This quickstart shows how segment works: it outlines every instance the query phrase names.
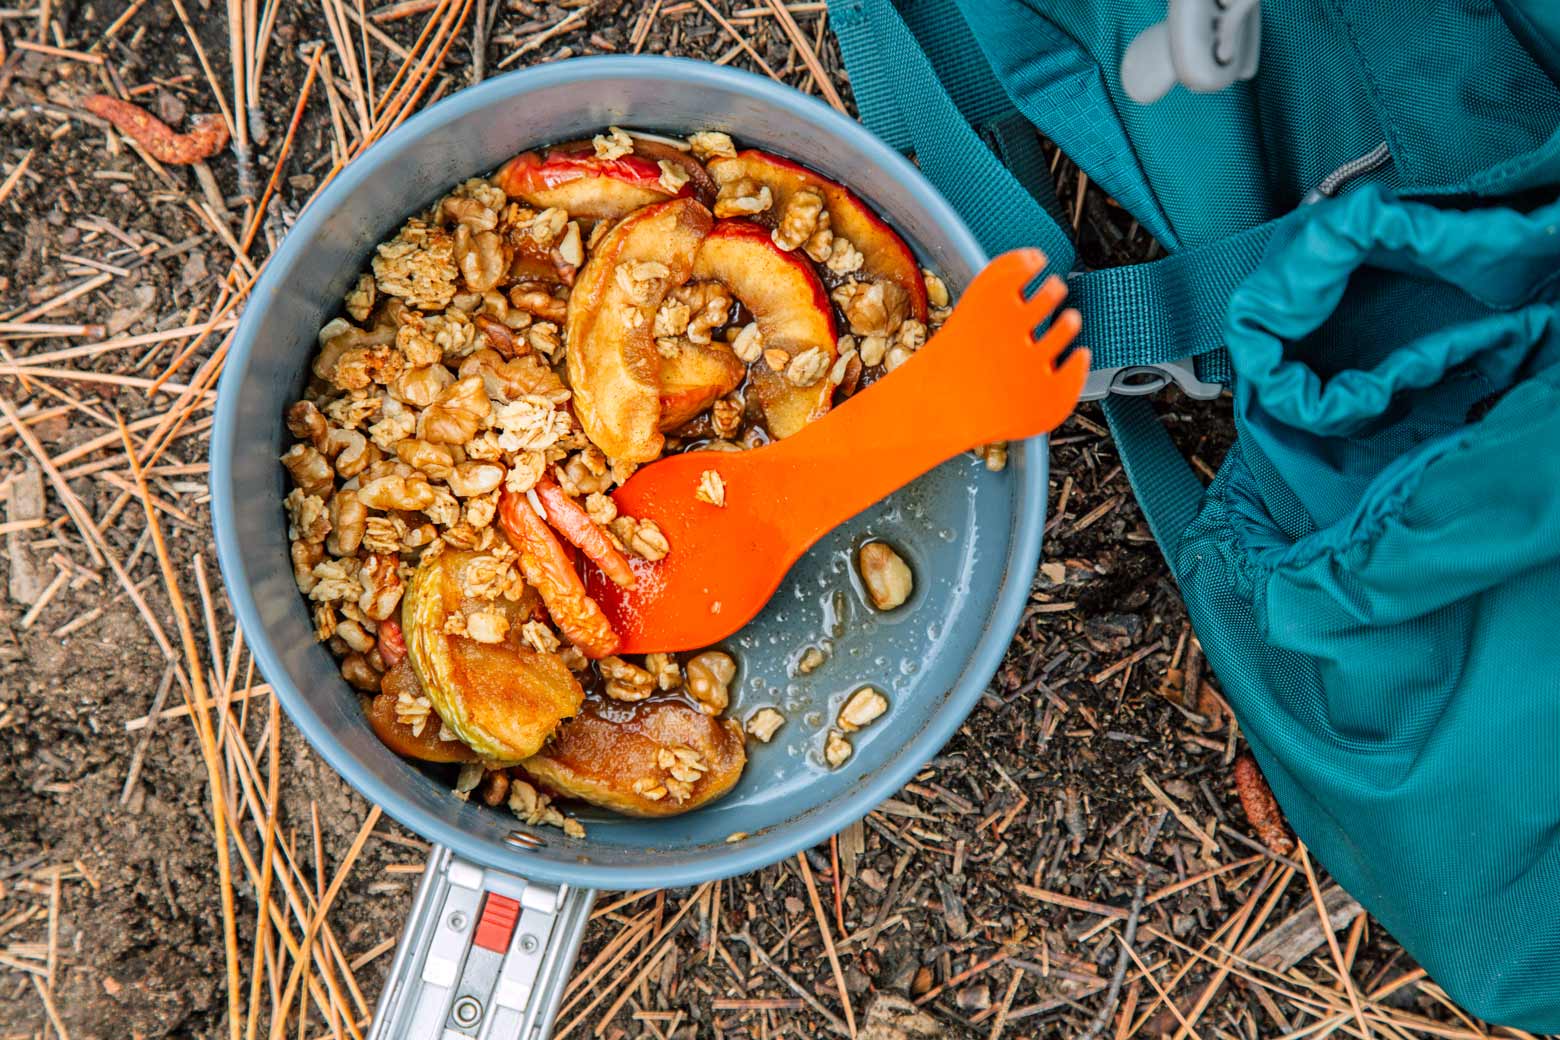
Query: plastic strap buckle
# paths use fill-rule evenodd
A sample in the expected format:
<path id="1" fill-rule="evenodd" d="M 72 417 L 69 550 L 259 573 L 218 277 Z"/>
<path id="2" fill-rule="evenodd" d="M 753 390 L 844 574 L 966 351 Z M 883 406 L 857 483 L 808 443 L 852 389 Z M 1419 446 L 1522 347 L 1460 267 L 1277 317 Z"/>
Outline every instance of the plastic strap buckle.
<path id="1" fill-rule="evenodd" d="M 1088 401 L 1099 400 L 1112 395 L 1133 396 L 1146 396 L 1156 393 L 1172 383 L 1177 384 L 1188 397 L 1198 400 L 1208 400 L 1218 397 L 1224 388 L 1221 384 L 1205 382 L 1198 378 L 1192 358 L 1177 361 L 1143 365 L 1114 367 L 1095 370 L 1090 373 L 1079 400 Z"/>

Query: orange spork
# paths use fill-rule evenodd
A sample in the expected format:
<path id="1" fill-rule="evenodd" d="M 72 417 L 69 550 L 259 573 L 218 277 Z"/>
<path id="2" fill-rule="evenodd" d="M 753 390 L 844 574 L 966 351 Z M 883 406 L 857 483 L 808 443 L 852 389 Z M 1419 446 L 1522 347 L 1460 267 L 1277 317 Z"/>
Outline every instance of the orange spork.
<path id="1" fill-rule="evenodd" d="M 1024 294 L 1046 265 L 1042 252 L 1025 248 L 997 257 L 971 282 L 944 326 L 900 367 L 784 440 L 744 452 L 697 451 L 668 457 L 642 468 L 612 496 L 622 514 L 658 523 L 672 549 L 662 561 L 630 560 L 637 583 L 625 589 L 588 564 L 586 586 L 622 639 L 619 653 L 690 650 L 709 646 L 739 629 L 764 607 L 794 562 L 827 532 L 949 458 L 985 443 L 1036 436 L 1054 429 L 1073 411 L 1089 370 L 1089 353 L 1081 347 L 1062 357 L 1081 326 L 1076 310 L 1062 311 L 1036 341 L 1035 332 L 1067 295 L 1063 280 L 1050 275 L 1028 299 Z M 724 485 L 724 506 L 717 506 L 695 497 L 708 470 Z"/>

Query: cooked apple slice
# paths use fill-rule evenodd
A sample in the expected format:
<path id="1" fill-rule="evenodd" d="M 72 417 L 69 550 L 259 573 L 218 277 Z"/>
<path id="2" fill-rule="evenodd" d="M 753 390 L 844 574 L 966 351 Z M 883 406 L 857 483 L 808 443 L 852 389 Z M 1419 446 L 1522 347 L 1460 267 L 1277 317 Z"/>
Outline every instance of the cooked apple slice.
<path id="1" fill-rule="evenodd" d="M 423 689 L 408 659 L 403 658 L 384 675 L 381 684 L 381 693 L 373 698 L 363 698 L 365 712 L 371 728 L 384 744 L 401 756 L 417 760 L 443 763 L 476 761 L 480 757 L 462 742 L 439 739 L 443 728 L 438 716 L 429 717 L 418 732 L 397 717 L 396 706 L 403 691 L 411 701 L 423 694 Z"/>
<path id="2" fill-rule="evenodd" d="M 766 352 L 781 350 L 791 360 L 814 348 L 825 357 L 821 372 L 805 386 L 796 386 L 762 359 L 751 369 L 754 388 L 771 434 L 778 438 L 789 436 L 828 410 L 833 389 L 827 377 L 836 357 L 836 332 L 828 297 L 810 262 L 802 255 L 785 251 L 774 244 L 767 229 L 747 220 L 720 220 L 702 244 L 694 260 L 692 278 L 720 281 L 755 316 Z"/>
<path id="3" fill-rule="evenodd" d="M 658 458 L 665 440 L 660 431 L 660 357 L 653 340 L 654 315 L 669 291 L 687 280 L 698 248 L 714 222 L 708 209 L 694 199 L 678 199 L 643 207 L 617 223 L 604 237 L 579 273 L 569 299 L 565 325 L 568 370 L 575 410 L 589 439 L 613 460 L 640 463 Z"/>
<path id="4" fill-rule="evenodd" d="M 910 298 L 913 317 L 925 323 L 929 309 L 924 282 L 915 256 L 903 239 L 848 188 L 788 159 L 758 150 L 744 150 L 734 157 L 717 158 L 709 163 L 709 172 L 719 186 L 746 177 L 770 188 L 773 203 L 768 215 L 778 214 L 793 193 L 809 186 L 822 194 L 834 234 L 846 239 L 864 255 L 861 274 L 868 278 L 890 280 L 901 286 Z"/>
<path id="5" fill-rule="evenodd" d="M 746 374 L 746 366 L 725 343 L 696 344 L 684 339 L 678 341 L 676 355 L 661 359 L 659 379 L 661 415 L 659 428 L 663 433 L 675 430 L 706 410 L 718 399 L 738 387 Z"/>
<path id="6" fill-rule="evenodd" d="M 612 160 L 597 157 L 589 140 L 552 147 L 543 152 L 529 151 L 510 159 L 492 178 L 507 194 L 537 208 L 557 207 L 581 219 L 617 219 L 643 206 L 675 197 L 692 196 L 711 181 L 701 166 L 702 183 L 695 180 L 684 162 L 676 163 L 690 174 L 687 182 L 675 191 L 667 190 L 658 160 L 667 156 L 640 151 L 646 143 L 636 142 L 636 151 Z M 668 146 L 658 146 L 680 157 L 681 153 Z"/>
<path id="7" fill-rule="evenodd" d="M 420 565 L 407 588 L 401 617 L 411 664 L 437 714 L 461 740 L 484 759 L 498 765 L 513 764 L 535 753 L 556 729 L 560 721 L 578 712 L 584 692 L 558 653 L 535 653 L 521 641 L 519 629 L 535 608 L 535 601 L 512 603 L 502 596 L 480 604 L 483 609 L 500 612 L 509 626 L 502 642 L 488 643 L 446 632 L 447 625 L 457 614 L 471 616 L 461 588 L 473 583 L 472 569 L 482 554 L 446 551 Z"/>
<path id="8" fill-rule="evenodd" d="M 676 167 L 687 175 L 687 185 L 678 192 L 678 197 L 691 195 L 707 205 L 712 205 L 718 189 L 713 179 L 703 165 L 688 152 L 664 141 L 637 135 L 630 132 L 633 142 L 632 157 L 649 161 L 659 172 L 661 160 Z M 559 144 L 548 150 L 548 156 L 573 157 L 594 157 L 594 144 L 589 138 Z"/>
<path id="9" fill-rule="evenodd" d="M 659 817 L 689 812 L 726 794 L 739 779 L 746 760 L 741 724 L 708 716 L 679 700 L 644 701 L 630 706 L 593 702 L 561 727 L 540 753 L 520 764 L 526 773 L 557 793 L 632 816 Z M 678 780 L 663 762 L 669 759 L 683 776 L 698 774 L 693 781 Z"/>

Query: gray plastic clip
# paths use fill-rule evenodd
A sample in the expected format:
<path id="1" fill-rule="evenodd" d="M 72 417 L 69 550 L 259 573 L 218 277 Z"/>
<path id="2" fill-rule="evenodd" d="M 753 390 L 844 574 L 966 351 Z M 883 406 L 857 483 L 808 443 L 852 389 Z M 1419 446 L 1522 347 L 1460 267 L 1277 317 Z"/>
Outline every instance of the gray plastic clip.
<path id="1" fill-rule="evenodd" d="M 1160 99 L 1178 83 L 1197 93 L 1220 91 L 1238 80 L 1250 79 L 1258 69 L 1260 46 L 1260 0 L 1170 0 L 1165 20 L 1147 28 L 1134 39 L 1123 56 L 1120 72 L 1123 88 L 1133 100 L 1146 105 Z"/>
<path id="2" fill-rule="evenodd" d="M 1178 361 L 1146 365 L 1107 368 L 1092 371 L 1087 379 L 1079 400 L 1089 401 L 1102 399 L 1113 394 L 1127 396 L 1144 396 L 1154 394 L 1174 382 L 1188 397 L 1199 400 L 1208 400 L 1218 397 L 1224 388 L 1221 384 L 1204 382 L 1197 377 L 1192 359 L 1184 359 Z"/>

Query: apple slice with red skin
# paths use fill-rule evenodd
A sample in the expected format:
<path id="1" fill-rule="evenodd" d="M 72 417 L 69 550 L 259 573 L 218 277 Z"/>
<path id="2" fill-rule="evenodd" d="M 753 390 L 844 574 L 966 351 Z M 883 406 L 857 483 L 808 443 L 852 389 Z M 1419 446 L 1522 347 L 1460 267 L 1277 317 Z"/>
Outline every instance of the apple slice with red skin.
<path id="1" fill-rule="evenodd" d="M 912 316 L 923 323 L 928 319 L 927 293 L 919 264 L 903 239 L 856 195 L 847 188 L 791 160 L 751 148 L 731 157 L 713 159 L 707 170 L 719 186 L 747 177 L 770 188 L 773 201 L 769 214 L 780 214 L 790 196 L 805 188 L 813 188 L 823 197 L 834 235 L 847 239 L 863 256 L 862 277 L 889 280 L 901 286 L 909 296 Z"/>
<path id="2" fill-rule="evenodd" d="M 706 410 L 717 400 L 739 387 L 747 373 L 747 367 L 724 342 L 696 344 L 684 339 L 679 341 L 677 355 L 662 359 L 659 373 L 661 414 L 659 429 L 664 433 L 677 429 Z"/>
<path id="3" fill-rule="evenodd" d="M 765 350 L 778 349 L 793 357 L 813 347 L 821 350 L 832 368 L 836 355 L 836 332 L 828 296 L 810 262 L 801 254 L 779 249 L 764 226 L 745 220 L 719 220 L 699 248 L 693 264 L 693 279 L 720 281 L 752 313 L 761 333 Z M 780 439 L 794 433 L 829 409 L 833 388 L 825 373 L 813 385 L 797 388 L 762 360 L 753 364 L 750 375 L 771 435 Z"/>
<path id="4" fill-rule="evenodd" d="M 679 197 L 690 194 L 707 205 L 712 205 L 718 190 L 716 183 L 703 165 L 688 152 L 666 142 L 630 134 L 634 141 L 631 156 L 646 160 L 659 171 L 659 163 L 663 160 L 679 168 L 688 175 L 688 181 Z M 589 139 L 563 143 L 548 150 L 550 155 L 582 157 L 594 155 L 594 143 Z"/>
<path id="5" fill-rule="evenodd" d="M 509 195 L 537 208 L 561 208 L 574 218 L 615 220 L 639 208 L 674 197 L 660 184 L 661 170 L 655 161 L 631 153 L 616 159 L 601 159 L 592 154 L 564 154 L 552 149 L 545 157 L 536 152 L 525 152 L 508 161 L 493 177 L 493 182 Z M 693 194 L 686 184 L 679 195 Z"/>
<path id="6" fill-rule="evenodd" d="M 525 152 L 508 161 L 494 176 L 492 181 L 512 197 L 539 208 L 558 207 L 573 217 L 587 220 L 618 219 L 643 206 L 677 197 L 699 197 L 712 201 L 716 189 L 708 173 L 695 159 L 666 144 L 635 140 L 635 151 L 614 159 L 598 158 L 590 141 L 572 142 L 545 150 Z M 661 158 L 674 163 L 690 175 L 680 191 L 670 193 L 662 183 Z"/>
<path id="7" fill-rule="evenodd" d="M 569 299 L 565 323 L 568 372 L 575 411 L 588 437 L 611 459 L 639 463 L 655 460 L 662 450 L 660 383 L 661 358 L 653 341 L 654 317 L 667 292 L 687 280 L 700 244 L 714 223 L 709 210 L 692 198 L 682 198 L 642 207 L 621 220 L 604 236 L 579 273 Z M 617 278 L 619 270 L 633 271 L 631 265 L 650 262 L 663 264 L 669 273 L 638 299 Z"/>

